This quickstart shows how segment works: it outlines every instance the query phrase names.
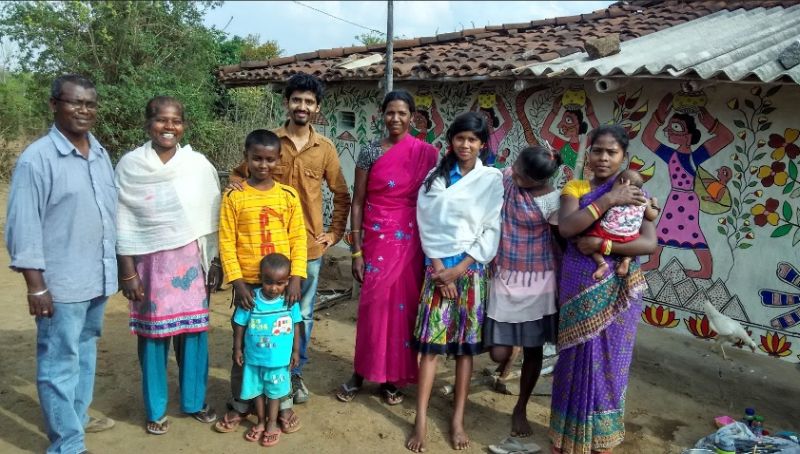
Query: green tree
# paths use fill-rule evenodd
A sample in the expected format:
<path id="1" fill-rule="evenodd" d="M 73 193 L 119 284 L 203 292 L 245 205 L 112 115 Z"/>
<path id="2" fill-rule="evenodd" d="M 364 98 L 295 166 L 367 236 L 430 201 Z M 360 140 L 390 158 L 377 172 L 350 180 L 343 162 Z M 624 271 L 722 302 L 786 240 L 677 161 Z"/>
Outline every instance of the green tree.
<path id="1" fill-rule="evenodd" d="M 368 31 L 370 32 L 363 33 L 354 37 L 358 42 L 365 46 L 373 45 L 378 44 L 386 44 L 386 38 L 385 34 L 373 31 Z"/>
<path id="2" fill-rule="evenodd" d="M 215 146 L 214 137 L 220 126 L 214 117 L 220 91 L 212 74 L 220 58 L 219 33 L 204 26 L 202 20 L 206 11 L 220 2 L 158 1 L 90 1 L 40 2 L 7 2 L 0 11 L 0 35 L 16 43 L 21 50 L 19 63 L 23 71 L 32 73 L 41 87 L 46 87 L 55 75 L 70 72 L 82 73 L 95 81 L 100 101 L 96 133 L 100 139 L 116 156 L 142 143 L 146 139 L 142 130 L 144 105 L 150 97 L 163 94 L 175 96 L 183 102 L 190 120 L 186 140 L 198 149 L 209 152 Z"/>
<path id="3" fill-rule="evenodd" d="M 268 60 L 272 58 L 279 57 L 283 52 L 276 41 L 270 40 L 261 43 L 259 34 L 250 34 L 243 38 L 235 35 L 229 38 L 220 32 L 218 36 L 219 60 L 219 65 L 231 65 L 240 63 L 242 61 L 259 61 Z"/>

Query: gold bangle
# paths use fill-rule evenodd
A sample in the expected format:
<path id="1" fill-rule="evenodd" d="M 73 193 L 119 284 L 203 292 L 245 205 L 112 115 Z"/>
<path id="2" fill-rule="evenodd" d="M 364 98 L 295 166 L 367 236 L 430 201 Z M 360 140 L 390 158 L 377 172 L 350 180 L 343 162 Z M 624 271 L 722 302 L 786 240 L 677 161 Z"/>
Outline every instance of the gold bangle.
<path id="1" fill-rule="evenodd" d="M 351 257 L 354 258 L 362 257 L 363 256 L 363 252 L 360 250 L 351 254 Z"/>
<path id="2" fill-rule="evenodd" d="M 121 278 L 121 281 L 128 281 L 133 279 L 137 277 L 138 277 L 138 272 L 135 272 L 134 274 L 130 276 L 125 278 Z"/>

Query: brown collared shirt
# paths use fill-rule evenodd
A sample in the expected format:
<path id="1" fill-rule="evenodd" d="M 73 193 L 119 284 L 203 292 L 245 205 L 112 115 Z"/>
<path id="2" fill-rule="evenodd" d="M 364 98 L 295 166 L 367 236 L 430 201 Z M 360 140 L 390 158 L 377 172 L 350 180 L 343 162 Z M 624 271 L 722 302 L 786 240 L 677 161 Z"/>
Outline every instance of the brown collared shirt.
<path id="1" fill-rule="evenodd" d="M 338 154 L 334 145 L 328 138 L 319 134 L 309 125 L 310 135 L 306 144 L 299 152 L 288 135 L 285 126 L 274 130 L 281 142 L 281 159 L 272 173 L 273 179 L 280 183 L 288 185 L 297 190 L 303 210 L 307 234 L 308 260 L 319 258 L 324 254 L 324 246 L 316 242 L 316 237 L 324 232 L 323 215 L 322 181 L 324 180 L 333 194 L 333 210 L 330 231 L 334 236 L 334 244 L 343 238 L 350 207 L 350 194 L 340 166 Z M 248 177 L 247 163 L 243 162 L 233 170 L 230 177 L 231 181 L 237 181 Z"/>

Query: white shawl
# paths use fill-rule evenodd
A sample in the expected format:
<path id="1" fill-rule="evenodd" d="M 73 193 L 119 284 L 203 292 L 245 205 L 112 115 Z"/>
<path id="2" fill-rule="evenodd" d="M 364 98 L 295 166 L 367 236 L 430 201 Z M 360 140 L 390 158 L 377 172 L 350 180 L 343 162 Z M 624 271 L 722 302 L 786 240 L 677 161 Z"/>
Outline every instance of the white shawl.
<path id="1" fill-rule="evenodd" d="M 479 159 L 474 168 L 453 185 L 446 187 L 444 177 L 436 177 L 427 193 L 424 185 L 420 188 L 417 204 L 417 218 L 423 250 L 428 258 L 445 258 L 465 252 L 478 262 L 485 264 L 490 262 L 496 254 L 499 245 L 501 221 L 500 215 L 503 202 L 503 193 L 502 174 L 498 169 L 484 166 Z"/>
<path id="2" fill-rule="evenodd" d="M 174 156 L 166 163 L 162 163 L 149 141 L 142 146 L 124 155 L 117 164 L 115 177 L 119 192 L 119 202 L 117 216 L 117 253 L 121 255 L 141 255 L 178 248 L 197 240 L 201 251 L 204 268 L 207 272 L 211 261 L 217 255 L 218 245 L 217 235 L 220 205 L 220 189 L 217 171 L 204 155 L 192 150 L 191 146 L 178 147 Z"/>

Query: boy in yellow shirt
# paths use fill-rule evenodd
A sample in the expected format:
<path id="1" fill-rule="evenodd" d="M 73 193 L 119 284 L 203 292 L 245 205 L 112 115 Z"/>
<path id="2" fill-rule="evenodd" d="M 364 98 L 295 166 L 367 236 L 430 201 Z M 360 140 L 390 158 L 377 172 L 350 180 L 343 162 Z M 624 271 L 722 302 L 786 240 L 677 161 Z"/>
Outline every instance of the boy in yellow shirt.
<path id="1" fill-rule="evenodd" d="M 233 302 L 245 309 L 253 309 L 253 291 L 260 286 L 259 264 L 263 257 L 272 253 L 279 253 L 289 258 L 291 263 L 290 277 L 286 293 L 286 300 L 293 303 L 299 300 L 301 292 L 301 280 L 306 278 L 307 240 L 302 209 L 297 191 L 291 187 L 274 181 L 271 174 L 281 157 L 280 140 L 276 134 L 267 130 L 255 130 L 247 136 L 245 144 L 245 159 L 249 173 L 242 185 L 244 190 L 229 190 L 222 198 L 219 229 L 220 255 L 224 273 L 233 287 Z M 234 405 L 242 413 L 249 407 L 249 403 L 240 401 L 242 368 L 234 362 L 231 371 L 231 383 Z M 216 429 L 222 432 L 230 431 L 230 424 L 217 424 Z"/>

